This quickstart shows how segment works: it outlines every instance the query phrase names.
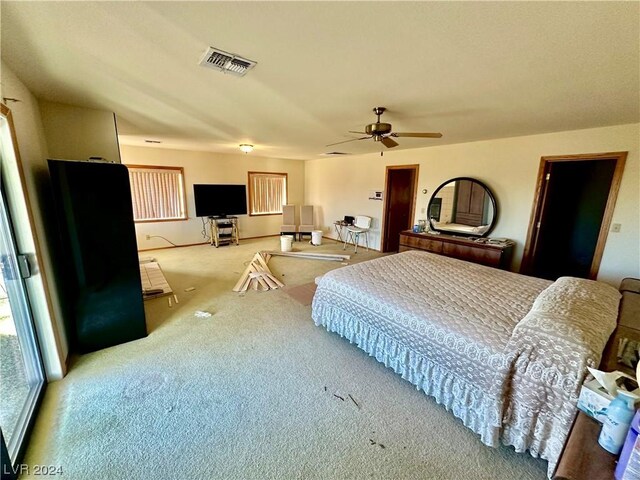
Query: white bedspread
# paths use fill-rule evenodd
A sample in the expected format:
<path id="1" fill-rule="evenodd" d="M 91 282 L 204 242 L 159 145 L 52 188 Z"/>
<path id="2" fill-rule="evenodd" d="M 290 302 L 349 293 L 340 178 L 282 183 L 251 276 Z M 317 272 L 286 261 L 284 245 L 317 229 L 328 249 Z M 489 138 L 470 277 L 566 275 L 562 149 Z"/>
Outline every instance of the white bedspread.
<path id="1" fill-rule="evenodd" d="M 410 251 L 331 271 L 321 279 L 313 301 L 312 314 L 314 322 L 345 337 L 441 403 L 491 446 L 497 446 L 500 441 L 548 460 L 551 475 L 569 429 L 586 365 L 596 365 L 609 335 L 615 326 L 619 296 L 617 290 L 598 282 L 568 279 L 554 283 L 425 252 Z M 599 313 L 593 314 L 593 297 L 597 297 Z M 560 302 L 550 314 L 549 303 Z M 563 308 L 567 301 L 574 307 Z M 577 296 L 579 305 L 570 300 Z M 548 384 L 550 374 L 555 384 Z"/>

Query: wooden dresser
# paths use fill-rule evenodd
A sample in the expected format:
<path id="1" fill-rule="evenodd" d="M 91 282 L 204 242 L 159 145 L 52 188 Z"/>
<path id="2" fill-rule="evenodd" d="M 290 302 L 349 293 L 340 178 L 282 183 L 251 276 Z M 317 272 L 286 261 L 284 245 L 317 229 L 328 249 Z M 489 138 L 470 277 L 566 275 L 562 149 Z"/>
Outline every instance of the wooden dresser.
<path id="1" fill-rule="evenodd" d="M 499 243 L 487 243 L 487 239 L 483 239 L 479 242 L 474 239 L 443 234 L 415 233 L 409 230 L 400 233 L 399 251 L 416 250 L 421 250 L 452 257 L 501 269 L 509 269 L 512 254 L 515 243 L 509 240 Z"/>

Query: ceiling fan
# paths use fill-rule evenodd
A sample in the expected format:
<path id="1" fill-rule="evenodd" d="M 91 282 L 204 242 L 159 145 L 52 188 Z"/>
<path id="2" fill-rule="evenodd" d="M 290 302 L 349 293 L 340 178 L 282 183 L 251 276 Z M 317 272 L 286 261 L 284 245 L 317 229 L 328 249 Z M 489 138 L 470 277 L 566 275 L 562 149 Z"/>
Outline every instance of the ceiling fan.
<path id="1" fill-rule="evenodd" d="M 442 133 L 414 132 L 392 132 L 392 124 L 380 122 L 380 118 L 387 108 L 384 107 L 374 107 L 373 111 L 377 116 L 377 122 L 366 125 L 364 132 L 352 131 L 348 133 L 362 134 L 367 136 L 356 138 L 330 144 L 325 146 L 331 146 L 346 143 L 353 141 L 369 139 L 373 138 L 374 142 L 381 142 L 386 148 L 392 148 L 399 145 L 392 137 L 398 138 L 401 137 L 438 138 L 442 137 Z"/>

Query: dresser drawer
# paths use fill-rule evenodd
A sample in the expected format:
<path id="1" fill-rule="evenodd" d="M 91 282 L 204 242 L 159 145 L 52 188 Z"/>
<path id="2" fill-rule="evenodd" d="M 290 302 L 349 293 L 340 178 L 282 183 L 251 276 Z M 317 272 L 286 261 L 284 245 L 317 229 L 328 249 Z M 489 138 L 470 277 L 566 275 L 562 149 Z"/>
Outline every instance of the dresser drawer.
<path id="1" fill-rule="evenodd" d="M 400 245 L 403 246 L 408 247 L 411 249 L 419 249 L 435 253 L 441 253 L 443 249 L 443 241 L 434 240 L 427 238 L 423 238 L 405 235 L 401 234 L 400 239 Z"/>
<path id="2" fill-rule="evenodd" d="M 503 240 L 499 242 L 488 242 L 484 240 L 442 234 L 438 235 L 415 233 L 411 231 L 405 231 L 400 234 L 399 241 L 399 252 L 410 250 L 420 250 L 439 254 L 496 268 L 509 269 L 512 254 L 515 243 L 509 240 Z"/>
<path id="3" fill-rule="evenodd" d="M 498 249 L 493 249 L 478 247 L 449 243 L 444 243 L 443 254 L 449 256 L 493 267 L 499 267 L 501 264 L 502 251 Z"/>

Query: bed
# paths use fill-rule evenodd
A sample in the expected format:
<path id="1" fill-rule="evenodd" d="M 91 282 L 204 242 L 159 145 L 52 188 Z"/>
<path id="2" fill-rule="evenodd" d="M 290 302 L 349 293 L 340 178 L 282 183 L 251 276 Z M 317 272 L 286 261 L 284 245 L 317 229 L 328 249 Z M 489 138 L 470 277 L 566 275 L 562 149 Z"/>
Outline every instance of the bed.
<path id="1" fill-rule="evenodd" d="M 446 222 L 434 222 L 432 219 L 432 226 L 438 230 L 448 231 L 462 233 L 478 234 L 482 235 L 488 231 L 491 225 L 481 225 L 477 226 L 464 224 L 460 223 Z"/>
<path id="2" fill-rule="evenodd" d="M 600 282 L 564 277 L 554 282 L 521 275 L 421 251 L 408 251 L 330 271 L 321 278 L 311 306 L 314 323 L 346 338 L 442 404 L 480 437 L 483 443 L 495 447 L 502 443 L 548 460 L 551 477 L 574 416 L 578 394 L 588 366 L 597 366 L 606 341 L 615 327 L 620 295 L 614 288 Z"/>

